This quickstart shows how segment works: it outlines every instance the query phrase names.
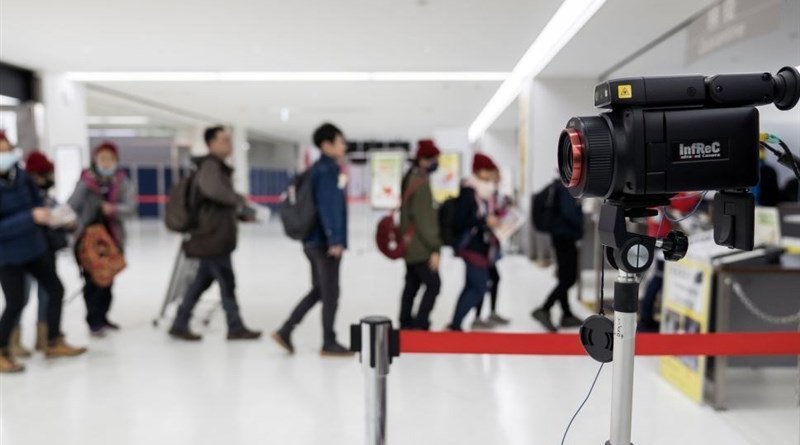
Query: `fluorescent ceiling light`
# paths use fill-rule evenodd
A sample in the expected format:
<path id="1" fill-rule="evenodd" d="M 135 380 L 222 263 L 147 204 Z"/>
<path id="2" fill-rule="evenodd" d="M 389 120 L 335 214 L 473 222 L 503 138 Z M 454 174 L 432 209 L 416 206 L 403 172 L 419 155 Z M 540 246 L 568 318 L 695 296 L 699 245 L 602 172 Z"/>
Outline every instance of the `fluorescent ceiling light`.
<path id="1" fill-rule="evenodd" d="M 195 82 L 240 81 L 267 82 L 275 81 L 286 82 L 328 82 L 333 81 L 366 82 L 443 82 L 489 81 L 498 82 L 505 80 L 509 73 L 505 72 L 383 72 L 236 72 L 232 71 L 214 72 L 167 72 L 155 71 L 153 72 L 73 72 L 67 73 L 68 78 L 75 81 L 94 82 Z"/>
<path id="2" fill-rule="evenodd" d="M 151 119 L 147 116 L 87 116 L 86 120 L 88 125 L 148 125 Z"/>
<path id="3" fill-rule="evenodd" d="M 20 101 L 19 99 L 13 97 L 2 95 L 0 95 L 0 105 L 5 106 L 14 106 L 19 105 Z"/>
<path id="4" fill-rule="evenodd" d="M 483 109 L 469 128 L 468 135 L 470 142 L 475 142 L 492 124 L 513 101 L 518 95 L 524 82 L 528 82 L 542 71 L 558 53 L 596 12 L 602 7 L 606 0 L 565 0 L 518 62 L 512 71 Z"/>

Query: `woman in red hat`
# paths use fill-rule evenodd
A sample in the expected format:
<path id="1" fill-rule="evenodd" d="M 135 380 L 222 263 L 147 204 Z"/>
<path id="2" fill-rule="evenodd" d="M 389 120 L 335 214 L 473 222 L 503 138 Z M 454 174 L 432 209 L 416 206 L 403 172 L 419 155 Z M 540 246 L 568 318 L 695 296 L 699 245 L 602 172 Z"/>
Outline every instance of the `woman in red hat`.
<path id="1" fill-rule="evenodd" d="M 455 247 L 456 254 L 465 260 L 466 274 L 465 284 L 458 301 L 449 329 L 460 331 L 464 317 L 479 303 L 486 293 L 489 280 L 489 270 L 496 260 L 499 252 L 499 244 L 492 230 L 500 225 L 494 209 L 494 196 L 497 190 L 496 175 L 499 169 L 491 158 L 478 152 L 473 159 L 473 173 L 462 185 L 457 205 L 460 238 Z"/>
<path id="2" fill-rule="evenodd" d="M 119 169 L 118 147 L 112 142 L 103 142 L 94 149 L 91 167 L 83 172 L 69 201 L 69 205 L 74 209 L 78 217 L 77 222 L 78 238 L 89 225 L 97 223 L 104 224 L 120 250 L 124 250 L 125 240 L 124 220 L 136 214 L 135 191 L 125 172 Z M 109 330 L 116 330 L 120 327 L 109 320 L 107 316 L 112 303 L 112 286 L 102 287 L 97 285 L 88 274 L 84 273 L 85 282 L 84 293 L 87 309 L 87 320 L 92 336 L 103 336 Z"/>

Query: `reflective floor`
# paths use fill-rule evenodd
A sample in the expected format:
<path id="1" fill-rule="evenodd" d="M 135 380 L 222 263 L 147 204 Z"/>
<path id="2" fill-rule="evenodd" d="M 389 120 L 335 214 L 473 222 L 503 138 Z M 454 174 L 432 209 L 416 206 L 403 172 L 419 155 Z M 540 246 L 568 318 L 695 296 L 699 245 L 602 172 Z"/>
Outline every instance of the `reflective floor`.
<path id="1" fill-rule="evenodd" d="M 162 301 L 178 242 L 156 222 L 132 223 L 128 270 L 117 281 L 111 318 L 124 326 L 121 332 L 103 339 L 88 339 L 80 298 L 65 307 L 65 329 L 73 343 L 89 343 L 91 353 L 79 359 L 48 362 L 39 356 L 28 361 L 28 373 L 0 377 L 0 441 L 1 445 L 214 444 L 362 444 L 364 427 L 363 379 L 356 359 L 321 359 L 318 354 L 321 333 L 318 308 L 294 334 L 298 354 L 289 358 L 267 338 L 255 343 L 226 343 L 223 317 L 217 312 L 209 326 L 195 326 L 206 337 L 198 344 L 183 344 L 167 338 L 165 323 L 155 329 L 151 323 Z M 588 358 L 406 355 L 394 362 L 389 379 L 389 444 L 559 444 L 566 424 L 586 393 L 598 366 Z M 798 377 L 796 369 L 742 370 L 732 377 L 731 409 L 723 413 L 693 403 L 658 376 L 656 359 L 637 359 L 632 441 L 644 445 L 707 444 L 744 445 L 795 445 L 800 443 L 800 411 L 797 403 Z M 235 259 L 239 294 L 245 320 L 252 328 L 274 330 L 308 286 L 308 268 L 299 246 L 283 238 L 277 223 L 245 227 Z M 397 314 L 403 271 L 402 263 L 385 260 L 371 248 L 368 218 L 355 218 L 353 246 L 344 263 L 338 331 L 346 341 L 347 325 L 366 314 Z M 531 332 L 541 330 L 529 317 L 530 309 L 541 301 L 553 284 L 552 271 L 537 268 L 523 258 L 511 256 L 501 262 L 500 312 L 514 320 L 506 330 Z M 602 445 L 608 438 L 611 368 L 605 368 L 592 397 L 574 424 L 566 444 Z M 434 313 L 434 326 L 441 329 L 449 320 L 462 281 L 463 268 L 457 259 L 444 259 L 443 292 Z M 79 289 L 77 270 L 67 255 L 60 260 L 61 275 L 70 294 Z M 197 310 L 200 315 L 213 306 L 219 295 L 213 287 Z M 26 326 L 32 326 L 35 304 L 31 304 L 24 315 Z M 30 327 L 23 334 L 29 345 L 34 339 Z"/>

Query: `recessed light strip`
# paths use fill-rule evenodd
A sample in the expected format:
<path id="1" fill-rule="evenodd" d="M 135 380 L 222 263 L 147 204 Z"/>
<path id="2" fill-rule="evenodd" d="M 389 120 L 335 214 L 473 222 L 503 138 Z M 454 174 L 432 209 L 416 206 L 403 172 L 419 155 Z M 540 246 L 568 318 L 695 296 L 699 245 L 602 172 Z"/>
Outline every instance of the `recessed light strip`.
<path id="1" fill-rule="evenodd" d="M 98 71 L 94 72 L 71 72 L 66 75 L 73 81 L 90 82 L 243 82 L 334 82 L 338 81 L 349 82 L 478 82 L 484 81 L 491 82 L 500 82 L 506 79 L 510 73 L 504 72 L 473 72 L 469 71 L 407 72 L 401 71 L 391 72 L 246 72 L 225 71 L 221 72 L 170 72 L 164 71 L 130 72 Z"/>
<path id="2" fill-rule="evenodd" d="M 534 41 L 516 65 L 512 71 L 483 109 L 469 128 L 468 133 L 470 142 L 475 142 L 513 101 L 518 95 L 524 82 L 528 82 L 542 71 L 558 53 L 579 31 L 584 25 L 602 6 L 606 0 L 565 0 Z"/>

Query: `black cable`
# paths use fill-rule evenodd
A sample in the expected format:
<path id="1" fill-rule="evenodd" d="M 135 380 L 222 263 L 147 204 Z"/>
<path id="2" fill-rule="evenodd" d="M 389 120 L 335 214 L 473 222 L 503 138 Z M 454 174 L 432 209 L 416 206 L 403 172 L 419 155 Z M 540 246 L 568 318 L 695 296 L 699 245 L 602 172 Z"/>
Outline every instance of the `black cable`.
<path id="1" fill-rule="evenodd" d="M 569 422 L 562 438 L 561 445 L 564 445 L 568 433 L 574 421 L 586 403 L 589 399 L 591 395 L 603 368 L 606 363 L 601 363 L 599 368 L 593 381 L 588 393 Z"/>
<path id="2" fill-rule="evenodd" d="M 786 143 L 782 140 L 778 139 L 779 145 L 784 149 L 785 155 L 792 168 L 797 179 L 800 180 L 800 166 L 798 166 L 798 160 L 796 159 Z"/>

